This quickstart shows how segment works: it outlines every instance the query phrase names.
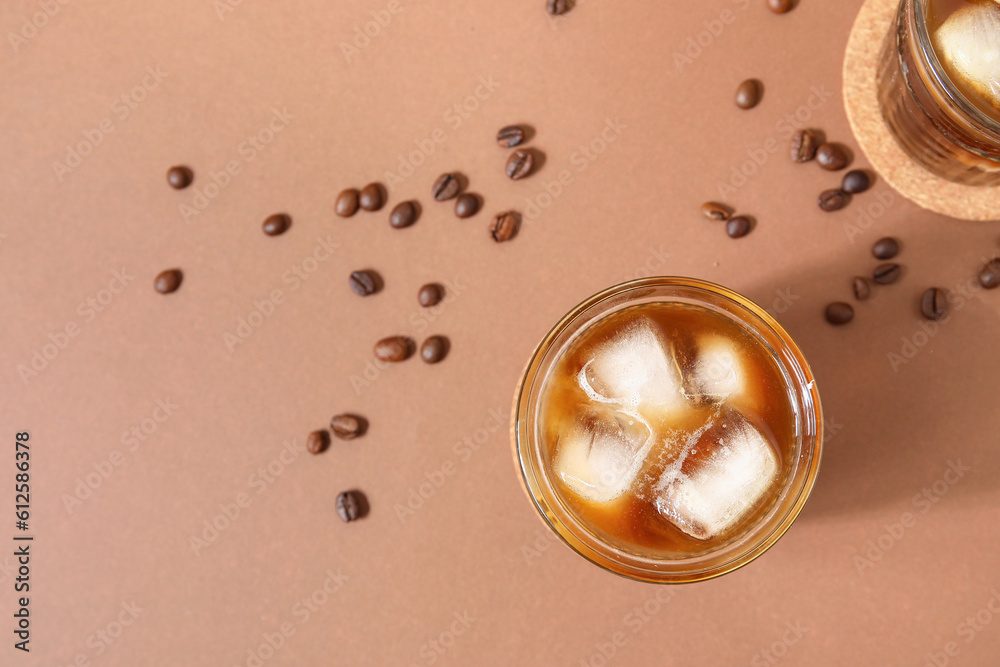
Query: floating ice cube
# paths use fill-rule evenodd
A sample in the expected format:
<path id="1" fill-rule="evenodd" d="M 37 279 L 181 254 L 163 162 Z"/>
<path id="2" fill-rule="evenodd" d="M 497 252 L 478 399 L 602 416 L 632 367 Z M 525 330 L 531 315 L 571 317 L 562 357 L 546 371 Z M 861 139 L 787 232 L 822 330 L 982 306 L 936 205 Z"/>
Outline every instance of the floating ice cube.
<path id="1" fill-rule="evenodd" d="M 705 336 L 697 341 L 693 362 L 684 371 L 684 380 L 685 392 L 689 397 L 699 401 L 716 402 L 722 401 L 742 391 L 745 385 L 745 368 L 739 352 L 730 339 L 722 336 Z"/>
<path id="2" fill-rule="evenodd" d="M 596 502 L 607 502 L 616 498 L 626 491 L 636 477 L 653 442 L 649 427 L 640 419 L 621 413 L 602 412 L 592 414 L 561 435 L 559 439 L 555 470 L 562 480 L 581 496 Z"/>
<path id="3" fill-rule="evenodd" d="M 967 4 L 950 16 L 932 36 L 936 52 L 951 75 L 958 75 L 964 83 L 986 98 L 988 102 L 1000 109 L 1000 4 L 994 0 Z"/>
<path id="4" fill-rule="evenodd" d="M 621 330 L 595 351 L 595 357 L 583 367 L 578 378 L 580 385 L 591 399 L 599 402 L 612 403 L 632 409 L 642 403 L 652 404 L 667 408 L 679 406 L 685 400 L 681 390 L 680 375 L 675 361 L 670 343 L 665 341 L 654 324 L 646 318 L 642 318 Z"/>
<path id="5" fill-rule="evenodd" d="M 656 486 L 657 495 L 655 504 L 660 514 L 688 535 L 706 541 L 734 526 L 764 494 L 776 479 L 778 461 L 774 451 L 765 437 L 745 418 L 734 410 L 724 410 L 716 420 L 693 435 L 682 458 L 667 469 Z"/>

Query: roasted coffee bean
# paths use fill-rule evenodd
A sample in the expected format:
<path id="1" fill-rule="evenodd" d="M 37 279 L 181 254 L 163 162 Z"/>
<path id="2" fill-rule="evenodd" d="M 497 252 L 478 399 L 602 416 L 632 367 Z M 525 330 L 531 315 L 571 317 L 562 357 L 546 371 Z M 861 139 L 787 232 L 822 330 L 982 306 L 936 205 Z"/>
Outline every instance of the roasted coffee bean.
<path id="1" fill-rule="evenodd" d="M 923 314 L 927 319 L 934 320 L 942 319 L 948 312 L 947 294 L 944 289 L 936 288 L 930 288 L 922 295 L 921 308 Z"/>
<path id="2" fill-rule="evenodd" d="M 573 0 L 547 0 L 547 12 L 552 15 L 561 15 L 567 13 L 573 6 Z"/>
<path id="3" fill-rule="evenodd" d="M 157 275 L 154 281 L 154 287 L 156 291 L 162 294 L 168 294 L 176 291 L 181 284 L 183 277 L 182 272 L 178 269 L 171 269 L 163 271 Z"/>
<path id="4" fill-rule="evenodd" d="M 842 209 L 850 202 L 850 195 L 839 189 L 829 189 L 820 194 L 818 201 L 819 207 L 824 211 L 830 212 Z"/>
<path id="5" fill-rule="evenodd" d="M 808 129 L 804 129 L 795 134 L 793 138 L 791 153 L 792 158 L 797 162 L 807 162 L 814 159 L 819 145 L 819 140 L 817 134 L 813 131 Z"/>
<path id="6" fill-rule="evenodd" d="M 460 181 L 456 174 L 449 173 L 441 175 L 435 182 L 432 188 L 432 195 L 436 201 L 445 201 L 453 198 L 458 195 L 460 187 Z"/>
<path id="7" fill-rule="evenodd" d="M 329 442 L 329 436 L 325 430 L 318 430 L 308 434 L 305 445 L 308 452 L 315 455 L 321 453 L 327 449 Z"/>
<path id="8" fill-rule="evenodd" d="M 338 494 L 336 501 L 336 510 L 339 517 L 345 522 L 350 522 L 354 521 L 360 517 L 362 512 L 362 502 L 358 494 L 353 491 L 348 491 Z"/>
<path id="9" fill-rule="evenodd" d="M 264 233 L 269 236 L 275 236 L 283 234 L 290 227 L 291 221 L 290 217 L 285 214 L 275 214 L 268 217 L 263 223 L 262 228 Z"/>
<path id="10" fill-rule="evenodd" d="M 533 169 L 534 163 L 534 158 L 531 152 L 527 150 L 517 149 L 508 158 L 505 169 L 506 175 L 513 180 L 519 180 L 529 175 Z"/>
<path id="11" fill-rule="evenodd" d="M 358 190 L 354 188 L 349 188 L 344 190 L 338 195 L 335 205 L 335 211 L 338 216 L 343 217 L 351 217 L 356 213 L 359 207 L 359 198 L 360 194 Z"/>
<path id="12" fill-rule="evenodd" d="M 375 293 L 378 289 L 378 280 L 376 274 L 369 270 L 353 271 L 349 278 L 349 284 L 352 290 L 360 296 L 367 296 Z"/>
<path id="13" fill-rule="evenodd" d="M 735 216 L 726 222 L 726 233 L 732 238 L 739 238 L 748 234 L 752 229 L 752 221 L 746 216 Z"/>
<path id="14" fill-rule="evenodd" d="M 886 285 L 894 283 L 900 278 L 902 272 L 902 268 L 899 264 L 893 263 L 884 263 L 876 267 L 873 273 L 873 279 L 875 283 L 882 285 Z"/>
<path id="15" fill-rule="evenodd" d="M 449 345 L 447 338 L 439 335 L 435 335 L 428 338 L 423 342 L 420 348 L 421 358 L 427 363 L 432 364 L 437 363 L 445 357 L 448 351 Z"/>
<path id="16" fill-rule="evenodd" d="M 994 258 L 985 264 L 980 270 L 977 277 L 981 286 L 986 289 L 993 289 L 1000 286 L 1000 258 Z"/>
<path id="17" fill-rule="evenodd" d="M 773 13 L 780 14 L 786 13 L 791 10 L 794 6 L 793 0 L 767 0 L 767 6 Z"/>
<path id="18" fill-rule="evenodd" d="M 842 183 L 842 189 L 849 194 L 859 194 L 869 189 L 870 185 L 870 179 L 867 173 L 861 170 L 852 170 L 845 174 Z"/>
<path id="19" fill-rule="evenodd" d="M 872 249 L 872 253 L 875 258 L 885 260 L 891 259 L 899 253 L 899 245 L 897 240 L 891 237 L 884 237 L 875 242 Z"/>
<path id="20" fill-rule="evenodd" d="M 847 155 L 843 148 L 835 144 L 828 143 L 824 143 L 817 148 L 815 156 L 820 166 L 824 169 L 831 171 L 836 171 L 842 169 L 847 165 L 848 159 Z"/>
<path id="21" fill-rule="evenodd" d="M 842 325 L 851 321 L 854 316 L 854 309 L 850 304 L 843 302 L 832 302 L 826 308 L 825 313 L 825 317 L 828 322 L 835 325 Z"/>
<path id="22" fill-rule="evenodd" d="M 174 166 L 169 169 L 167 173 L 167 181 L 171 188 L 178 189 L 183 189 L 189 186 L 193 181 L 193 172 L 188 167 L 182 166 Z"/>
<path id="23" fill-rule="evenodd" d="M 426 307 L 431 307 L 438 304 L 442 300 L 444 293 L 444 289 L 440 284 L 430 283 L 422 286 L 418 293 L 418 300 L 421 306 Z"/>
<path id="24" fill-rule="evenodd" d="M 858 276 L 853 279 L 852 285 L 855 298 L 859 301 L 863 301 L 868 299 L 871 293 L 871 290 L 869 282 L 866 278 Z"/>
<path id="25" fill-rule="evenodd" d="M 749 79 L 744 81 L 738 86 L 735 97 L 735 102 L 738 107 L 742 109 L 750 109 L 756 106 L 761 99 L 762 89 L 760 82 L 753 79 Z"/>
<path id="26" fill-rule="evenodd" d="M 347 414 L 340 414 L 335 416 L 331 420 L 331 430 L 334 435 L 342 440 L 350 440 L 363 435 L 367 424 L 365 420 L 355 415 Z"/>
<path id="27" fill-rule="evenodd" d="M 713 202 L 706 202 L 701 207 L 701 211 L 706 218 L 716 221 L 726 221 L 730 219 L 731 213 L 730 209 L 723 205 Z"/>
<path id="28" fill-rule="evenodd" d="M 509 240 L 516 235 L 518 226 L 518 215 L 513 212 L 504 212 L 495 216 L 490 227 L 490 233 L 494 241 L 501 243 Z"/>
<path id="29" fill-rule="evenodd" d="M 415 345 L 412 339 L 402 336 L 392 336 L 379 340 L 374 347 L 374 353 L 377 358 L 383 361 L 392 362 L 401 362 L 409 358 L 414 351 Z"/>
<path id="30" fill-rule="evenodd" d="M 523 143 L 525 139 L 525 132 L 523 128 L 517 125 L 513 125 L 505 127 L 498 131 L 497 138 L 497 142 L 501 147 L 508 148 L 513 148 Z"/>
<path id="31" fill-rule="evenodd" d="M 361 189 L 358 201 L 361 208 L 367 211 L 378 211 L 383 207 L 385 202 L 382 187 L 376 183 L 370 183 Z"/>
<path id="32" fill-rule="evenodd" d="M 477 196 L 469 193 L 463 193 L 457 197 L 454 211 L 456 216 L 460 218 L 467 218 L 476 214 L 479 209 L 479 200 Z"/>
<path id="33" fill-rule="evenodd" d="M 418 215 L 418 210 L 416 202 L 412 201 L 404 201 L 393 208 L 390 217 L 390 225 L 395 228 L 403 228 L 408 227 L 416 222 Z"/>

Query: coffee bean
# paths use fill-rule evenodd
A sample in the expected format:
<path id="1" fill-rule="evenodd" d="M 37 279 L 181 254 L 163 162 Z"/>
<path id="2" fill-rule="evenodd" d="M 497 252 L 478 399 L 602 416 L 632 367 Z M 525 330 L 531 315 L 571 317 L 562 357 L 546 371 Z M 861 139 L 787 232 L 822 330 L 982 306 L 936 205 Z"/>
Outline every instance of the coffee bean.
<path id="1" fill-rule="evenodd" d="M 349 188 L 344 190 L 338 195 L 335 205 L 335 211 L 338 216 L 343 217 L 351 217 L 356 213 L 359 207 L 359 198 L 360 194 L 358 190 L 354 188 Z"/>
<path id="2" fill-rule="evenodd" d="M 732 213 L 729 208 L 714 202 L 706 202 L 701 207 L 701 211 L 706 218 L 716 221 L 728 221 Z"/>
<path id="3" fill-rule="evenodd" d="M 938 320 L 943 318 L 948 312 L 947 294 L 944 289 L 936 288 L 930 288 L 924 292 L 921 302 L 921 309 L 924 316 L 930 320 Z"/>
<path id="4" fill-rule="evenodd" d="M 893 263 L 884 263 L 876 267 L 873 273 L 873 279 L 875 283 L 882 285 L 886 285 L 894 283 L 900 278 L 902 272 L 902 268 L 899 264 Z"/>
<path id="5" fill-rule="evenodd" d="M 290 227 L 291 219 L 287 214 L 274 214 L 265 219 L 262 228 L 264 233 L 269 236 L 275 236 L 283 234 Z"/>
<path id="6" fill-rule="evenodd" d="M 505 169 L 506 175 L 513 180 L 519 180 L 530 174 L 534 165 L 534 159 L 532 153 L 526 150 L 518 149 L 513 152 L 508 158 Z"/>
<path id="7" fill-rule="evenodd" d="M 521 144 L 525 139 L 525 132 L 523 128 L 517 125 L 505 126 L 498 131 L 497 138 L 497 142 L 501 147 L 508 148 L 512 148 Z"/>
<path id="8" fill-rule="evenodd" d="M 561 15 L 566 13 L 572 9 L 573 5 L 573 0 L 547 0 L 547 12 L 552 15 Z"/>
<path id="9" fill-rule="evenodd" d="M 370 183 L 361 189 L 358 202 L 361 208 L 367 211 L 379 211 L 384 205 L 385 201 L 382 189 L 380 185 L 376 183 Z"/>
<path id="10" fill-rule="evenodd" d="M 423 342 L 420 348 L 421 358 L 427 363 L 432 364 L 437 363 L 445 357 L 449 348 L 449 343 L 447 338 L 439 335 L 435 335 L 428 338 Z"/>
<path id="11" fill-rule="evenodd" d="M 748 234 L 752 229 L 752 221 L 746 216 L 737 216 L 730 219 L 726 224 L 726 233 L 732 238 L 739 238 Z"/>
<path id="12" fill-rule="evenodd" d="M 379 340 L 374 347 L 374 353 L 377 358 L 383 361 L 392 362 L 401 362 L 407 359 L 412 355 L 415 345 L 412 339 L 402 336 L 392 336 Z"/>
<path id="13" fill-rule="evenodd" d="M 870 179 L 867 173 L 861 170 L 852 170 L 845 174 L 842 184 L 842 189 L 849 194 L 859 194 L 869 189 L 870 185 Z"/>
<path id="14" fill-rule="evenodd" d="M 170 269 L 163 271 L 157 275 L 154 281 L 154 289 L 161 294 L 168 294 L 176 291 L 179 287 L 183 278 L 182 272 L 178 269 Z"/>
<path id="15" fill-rule="evenodd" d="M 416 222 L 418 215 L 417 203 L 413 201 L 404 201 L 393 208 L 390 217 L 390 225 L 395 228 L 404 228 L 408 227 Z"/>
<path id="16" fill-rule="evenodd" d="M 842 169 L 847 165 L 848 159 L 847 155 L 843 148 L 835 144 L 828 143 L 824 143 L 817 148 L 815 156 L 820 166 L 824 169 L 831 171 L 836 171 Z"/>
<path id="17" fill-rule="evenodd" d="M 854 316 L 854 309 L 850 304 L 843 302 L 833 302 L 826 307 L 825 314 L 826 320 L 830 323 L 836 325 L 842 325 L 851 321 Z"/>
<path id="18" fill-rule="evenodd" d="M 792 142 L 791 155 L 794 161 L 802 163 L 815 159 L 819 141 L 817 134 L 813 131 L 808 129 L 804 129 L 795 134 Z"/>
<path id="19" fill-rule="evenodd" d="M 744 81 L 738 86 L 735 97 L 735 102 L 738 107 L 742 109 L 750 109 L 756 106 L 760 101 L 762 90 L 760 82 L 753 79 L 749 79 Z"/>
<path id="20" fill-rule="evenodd" d="M 829 189 L 820 194 L 818 201 L 819 207 L 823 210 L 829 212 L 836 211 L 844 208 L 850 202 L 850 195 L 839 189 Z"/>
<path id="21" fill-rule="evenodd" d="M 855 298 L 859 301 L 863 301 L 868 299 L 871 293 L 871 290 L 869 282 L 866 278 L 858 276 L 853 279 L 852 285 Z"/>
<path id="22" fill-rule="evenodd" d="M 780 14 L 786 13 L 791 10 L 794 6 L 793 0 L 767 0 L 768 7 L 773 13 Z"/>
<path id="23" fill-rule="evenodd" d="M 174 166 L 169 169 L 167 173 L 167 181 L 171 188 L 178 189 L 183 189 L 189 186 L 193 181 L 193 172 L 188 167 L 182 166 Z"/>
<path id="24" fill-rule="evenodd" d="M 879 259 L 886 260 L 895 257 L 899 251 L 899 245 L 897 240 L 891 237 L 885 237 L 876 241 L 873 246 L 872 251 L 873 256 Z"/>
<path id="25" fill-rule="evenodd" d="M 463 219 L 475 215 L 479 209 L 479 200 L 477 196 L 469 193 L 463 193 L 457 197 L 454 210 L 456 216 Z"/>
<path id="26" fill-rule="evenodd" d="M 325 430 L 318 430 L 308 434 L 305 445 L 308 452 L 312 454 L 319 454 L 327 449 L 329 442 L 329 436 Z"/>
<path id="27" fill-rule="evenodd" d="M 342 440 L 350 440 L 363 435 L 367 427 L 367 422 L 363 418 L 350 414 L 340 414 L 335 416 L 331 420 L 331 432 L 337 437 Z"/>
<path id="28" fill-rule="evenodd" d="M 495 216 L 490 227 L 490 233 L 495 242 L 499 243 L 507 241 L 515 236 L 519 225 L 518 215 L 513 212 L 504 212 Z"/>
<path id="29" fill-rule="evenodd" d="M 993 289 L 1000 286 L 1000 258 L 994 258 L 983 265 L 978 274 L 978 280 L 981 286 L 986 289 Z"/>
<path id="30" fill-rule="evenodd" d="M 438 304 L 442 300 L 444 293 L 444 289 L 440 284 L 430 283 L 422 286 L 418 293 L 418 300 L 421 306 L 426 307 L 431 307 Z"/>
<path id="31" fill-rule="evenodd" d="M 353 491 L 348 491 L 338 494 L 336 501 L 336 510 L 339 517 L 345 522 L 351 522 L 356 520 L 361 517 L 362 511 L 362 502 L 358 494 Z"/>
<path id="32" fill-rule="evenodd" d="M 460 182 L 456 174 L 449 173 L 441 175 L 435 182 L 432 188 L 432 195 L 436 201 L 445 201 L 454 198 L 459 192 L 460 186 Z"/>
<path id="33" fill-rule="evenodd" d="M 378 280 L 377 276 L 373 271 L 366 270 L 352 272 L 349 278 L 349 284 L 352 290 L 360 296 L 367 296 L 373 294 L 378 291 Z"/>

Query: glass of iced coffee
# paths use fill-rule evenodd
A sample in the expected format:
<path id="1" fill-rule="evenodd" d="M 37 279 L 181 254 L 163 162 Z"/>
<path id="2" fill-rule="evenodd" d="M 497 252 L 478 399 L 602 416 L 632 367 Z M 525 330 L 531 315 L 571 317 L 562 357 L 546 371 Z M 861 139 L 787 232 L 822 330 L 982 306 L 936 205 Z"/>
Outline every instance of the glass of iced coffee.
<path id="1" fill-rule="evenodd" d="M 932 173 L 957 183 L 987 186 L 1000 184 L 1000 0 L 903 0 L 880 58 L 878 73 L 878 92 L 881 111 L 898 143 L 908 154 Z"/>
<path id="2" fill-rule="evenodd" d="M 745 297 L 717 285 L 693 279 L 661 277 L 624 283 L 595 295 L 572 310 L 545 337 L 530 360 L 514 400 L 513 448 L 527 493 L 545 521 L 569 546 L 591 561 L 615 573 L 640 580 L 664 583 L 690 582 L 718 576 L 748 563 L 775 543 L 795 519 L 809 495 L 819 467 L 822 437 L 822 415 L 817 387 L 805 359 L 790 337 L 770 315 Z"/>

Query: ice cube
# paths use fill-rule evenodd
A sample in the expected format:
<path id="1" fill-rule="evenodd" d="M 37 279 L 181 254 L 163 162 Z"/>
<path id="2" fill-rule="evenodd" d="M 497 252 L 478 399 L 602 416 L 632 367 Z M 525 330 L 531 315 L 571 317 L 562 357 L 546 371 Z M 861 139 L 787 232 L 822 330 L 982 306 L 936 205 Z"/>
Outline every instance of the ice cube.
<path id="1" fill-rule="evenodd" d="M 722 336 L 705 336 L 697 341 L 693 362 L 684 371 L 684 384 L 686 396 L 699 401 L 719 402 L 739 393 L 745 388 L 745 369 L 738 350 L 731 340 Z"/>
<path id="2" fill-rule="evenodd" d="M 635 479 L 653 442 L 649 427 L 639 418 L 622 413 L 594 412 L 559 436 L 555 469 L 562 480 L 579 495 L 596 502 L 608 502 L 622 495 Z"/>
<path id="3" fill-rule="evenodd" d="M 932 36 L 936 52 L 951 76 L 957 75 L 968 86 L 983 96 L 990 103 L 1000 110 L 1000 2 L 987 1 L 967 4 L 950 16 Z"/>
<path id="4" fill-rule="evenodd" d="M 681 390 L 680 374 L 674 358 L 671 344 L 663 338 L 655 324 L 643 317 L 622 329 L 595 351 L 594 358 L 585 365 L 578 377 L 580 385 L 592 400 L 607 403 L 614 403 L 628 409 L 635 409 L 639 404 L 646 403 L 668 408 L 681 405 L 685 399 Z"/>
<path id="5" fill-rule="evenodd" d="M 776 479 L 778 462 L 774 451 L 766 438 L 751 422 L 734 410 L 727 409 L 720 412 L 718 418 L 694 434 L 681 457 L 664 472 L 656 486 L 656 508 L 663 517 L 694 538 L 706 540 L 716 536 L 735 525 L 762 497 Z"/>

